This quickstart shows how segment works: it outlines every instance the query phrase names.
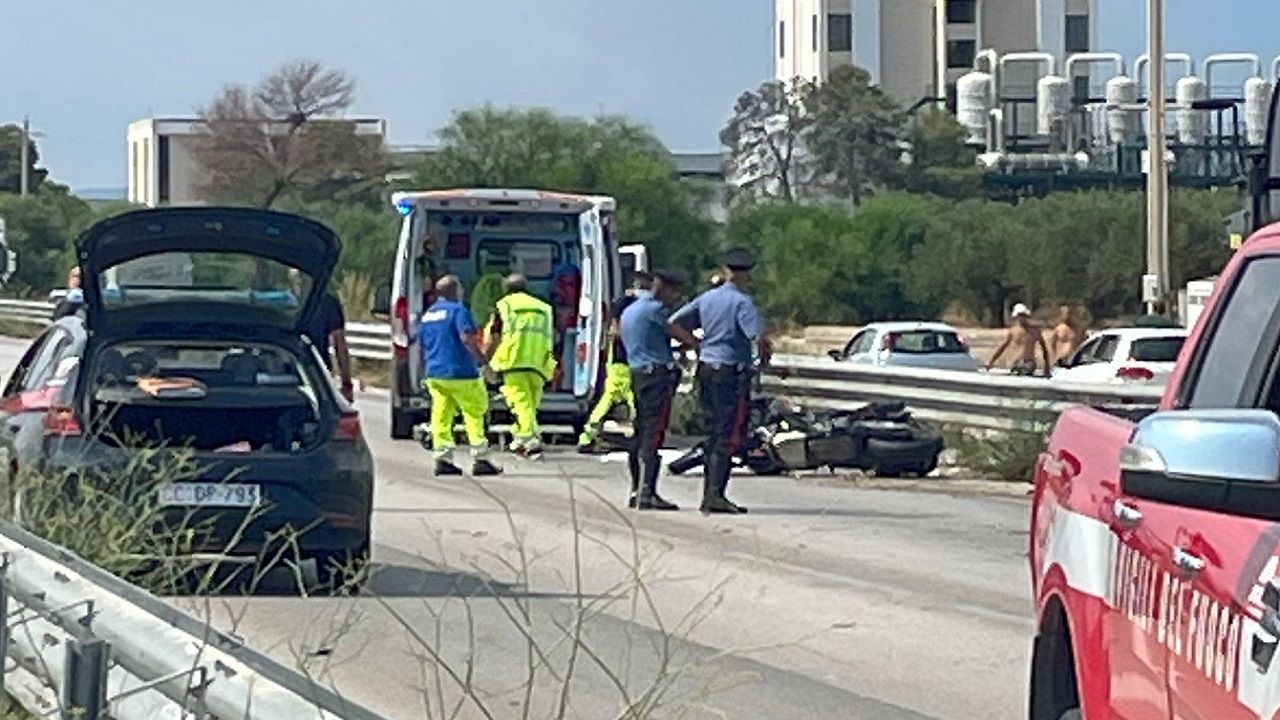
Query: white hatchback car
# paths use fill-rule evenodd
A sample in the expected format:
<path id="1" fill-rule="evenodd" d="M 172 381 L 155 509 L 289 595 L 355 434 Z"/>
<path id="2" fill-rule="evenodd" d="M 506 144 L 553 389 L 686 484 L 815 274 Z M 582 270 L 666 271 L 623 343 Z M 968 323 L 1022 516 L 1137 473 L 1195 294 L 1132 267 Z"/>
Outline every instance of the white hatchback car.
<path id="1" fill-rule="evenodd" d="M 853 336 L 843 349 L 833 349 L 827 354 L 837 361 L 881 367 L 903 367 L 972 372 L 980 370 L 981 364 L 970 352 L 967 340 L 957 329 L 945 323 L 935 322 L 900 321 L 868 324 Z"/>
<path id="2" fill-rule="evenodd" d="M 1175 363 L 1189 332 L 1182 328 L 1142 328 L 1134 327 L 1103 330 L 1089 337 L 1074 354 L 1053 368 L 1051 376 L 1054 380 L 1066 382 L 1164 384 L 1173 370 Z"/>

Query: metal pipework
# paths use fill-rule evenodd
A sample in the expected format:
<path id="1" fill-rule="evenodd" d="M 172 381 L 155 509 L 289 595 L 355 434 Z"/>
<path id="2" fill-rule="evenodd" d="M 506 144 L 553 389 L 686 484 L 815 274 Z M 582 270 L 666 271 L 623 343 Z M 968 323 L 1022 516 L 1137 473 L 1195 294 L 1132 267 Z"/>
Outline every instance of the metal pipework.
<path id="1" fill-rule="evenodd" d="M 1122 76 L 1126 74 L 1126 64 L 1122 55 L 1117 52 L 1089 52 L 1075 54 L 1068 58 L 1065 63 L 1064 76 L 1068 78 L 1074 77 L 1073 70 L 1078 63 L 1098 64 L 1108 62 L 1113 63 L 1115 70 L 1114 76 Z"/>
<path id="2" fill-rule="evenodd" d="M 992 48 L 980 50 L 974 57 L 974 71 L 983 71 L 991 75 L 992 95 L 992 101 L 994 105 L 999 105 L 999 68 L 1001 60 L 998 51 Z M 981 66 L 984 60 L 986 65 L 985 71 Z M 1276 63 L 1280 63 L 1279 56 Z"/>
<path id="3" fill-rule="evenodd" d="M 1002 108 L 996 107 L 989 110 L 989 121 L 987 127 L 987 147 L 994 152 L 1003 154 L 1005 147 L 1004 122 L 1004 116 Z"/>
<path id="4" fill-rule="evenodd" d="M 1056 68 L 1056 58 L 1053 54 L 1045 52 L 1013 52 L 1005 55 L 999 58 L 998 66 L 1002 74 L 1007 64 L 1019 62 L 1034 62 L 1047 66 L 1047 70 L 1041 75 L 1054 75 Z"/>
<path id="5" fill-rule="evenodd" d="M 1253 72 L 1249 77 L 1261 77 L 1263 69 L 1260 57 L 1254 53 L 1221 53 L 1208 56 L 1203 63 L 1204 83 L 1211 96 L 1213 90 L 1212 79 L 1212 70 L 1215 65 L 1224 64 L 1248 64 L 1252 66 Z"/>
<path id="6" fill-rule="evenodd" d="M 1184 67 L 1183 76 L 1195 75 L 1196 63 L 1189 53 L 1164 53 L 1166 65 L 1172 63 L 1181 63 Z M 1149 54 L 1143 53 L 1136 58 L 1134 65 L 1134 73 L 1133 78 L 1141 90 L 1145 90 L 1143 73 L 1150 61 Z"/>

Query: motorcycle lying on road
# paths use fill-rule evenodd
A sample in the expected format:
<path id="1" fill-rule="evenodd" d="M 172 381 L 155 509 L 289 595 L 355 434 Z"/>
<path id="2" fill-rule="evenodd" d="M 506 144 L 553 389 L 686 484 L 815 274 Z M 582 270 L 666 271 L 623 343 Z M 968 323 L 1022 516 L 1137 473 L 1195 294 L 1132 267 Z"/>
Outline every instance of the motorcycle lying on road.
<path id="1" fill-rule="evenodd" d="M 741 448 L 730 461 L 761 475 L 826 468 L 856 469 L 871 472 L 881 477 L 926 476 L 937 468 L 944 442 L 940 434 L 916 421 L 901 403 L 871 403 L 852 410 L 808 410 L 785 399 L 766 395 L 753 398 L 747 433 Z M 670 474 L 679 475 L 704 465 L 704 440 L 668 464 Z"/>

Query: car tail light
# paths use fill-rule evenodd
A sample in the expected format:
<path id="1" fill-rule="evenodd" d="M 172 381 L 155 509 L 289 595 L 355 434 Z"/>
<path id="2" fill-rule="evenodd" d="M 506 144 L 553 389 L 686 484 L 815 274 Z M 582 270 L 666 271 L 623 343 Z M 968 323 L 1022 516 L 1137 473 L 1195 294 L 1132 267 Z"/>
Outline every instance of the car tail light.
<path id="1" fill-rule="evenodd" d="M 75 437 L 83 434 L 82 428 L 79 421 L 76 417 L 72 408 L 60 405 L 51 407 L 46 413 L 43 424 L 43 434 L 47 437 Z"/>
<path id="2" fill-rule="evenodd" d="M 409 342 L 409 297 L 401 296 L 396 301 L 394 305 L 391 322 L 393 351 L 394 356 L 398 359 L 407 358 Z"/>
<path id="3" fill-rule="evenodd" d="M 588 344 L 585 340 L 581 340 L 576 343 L 575 350 L 575 363 L 580 366 L 585 364 L 587 360 L 588 348 L 589 348 Z"/>
<path id="4" fill-rule="evenodd" d="M 1116 373 L 1116 378 L 1119 379 L 1133 381 L 1149 381 L 1154 379 L 1154 373 L 1149 369 L 1141 367 L 1131 366 L 1126 366 L 1118 369 Z"/>
<path id="5" fill-rule="evenodd" d="M 333 435 L 333 440 L 359 440 L 362 436 L 362 424 L 360 418 L 359 413 L 355 411 L 349 411 L 341 414 Z"/>

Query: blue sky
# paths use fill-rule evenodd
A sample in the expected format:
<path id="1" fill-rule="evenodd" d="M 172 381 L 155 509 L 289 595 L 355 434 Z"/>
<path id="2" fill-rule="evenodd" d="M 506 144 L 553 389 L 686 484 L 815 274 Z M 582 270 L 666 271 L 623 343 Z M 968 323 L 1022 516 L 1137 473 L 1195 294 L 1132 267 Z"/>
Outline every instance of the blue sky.
<path id="1" fill-rule="evenodd" d="M 0 124 L 31 115 L 46 163 L 56 178 L 77 188 L 124 186 L 125 129 L 129 121 L 153 115 L 189 115 L 228 81 L 253 82 L 279 62 L 310 56 L 351 73 L 359 80 L 356 114 L 387 117 L 393 143 L 425 143 L 455 109 L 490 100 L 498 104 L 547 105 L 566 113 L 625 112 L 650 123 L 670 148 L 680 151 L 712 150 L 735 95 L 772 75 L 772 0 L 255 0 L 60 0 L 56 2 L 8 2 L 4 10 L 6 41 L 0 45 Z M 1212 52 L 1251 51 L 1269 58 L 1279 54 L 1280 0 L 1168 0 L 1168 47 L 1200 58 Z M 1100 0 L 1101 46 L 1133 57 L 1144 48 L 1144 0 Z"/>

